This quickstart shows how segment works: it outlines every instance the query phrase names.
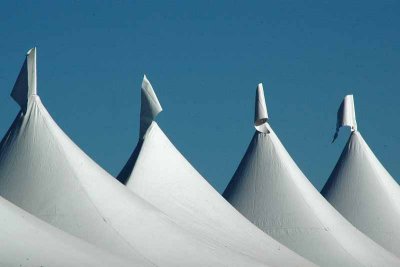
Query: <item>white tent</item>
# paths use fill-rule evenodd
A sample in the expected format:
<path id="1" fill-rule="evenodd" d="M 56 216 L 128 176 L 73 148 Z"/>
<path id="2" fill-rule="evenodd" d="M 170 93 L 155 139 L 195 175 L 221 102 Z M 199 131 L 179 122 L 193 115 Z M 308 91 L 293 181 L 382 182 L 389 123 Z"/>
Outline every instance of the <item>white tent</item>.
<path id="1" fill-rule="evenodd" d="M 0 197 L 0 266 L 9 267 L 31 266 L 62 267 L 69 266 L 90 267 L 107 267 L 111 266 L 120 267 L 144 266 L 139 262 L 123 260 L 112 255 L 110 253 L 95 247 L 75 237 L 69 235 L 47 224 Z"/>
<path id="2" fill-rule="evenodd" d="M 47 222 L 69 233 L 135 262 L 140 262 L 142 266 L 156 265 L 161 266 L 258 266 L 262 265 L 251 258 L 233 251 L 200 235 L 182 229 L 159 210 L 130 191 L 100 167 L 75 145 L 53 120 L 41 102 L 36 90 L 36 49 L 29 51 L 27 57 L 12 93 L 13 98 L 21 105 L 21 111 L 0 144 L 0 194 L 9 201 Z"/>
<path id="3" fill-rule="evenodd" d="M 364 140 L 357 128 L 355 116 L 353 97 L 349 95 L 344 99 L 338 112 L 338 119 L 336 137 L 340 127 L 345 126 L 351 127 L 352 131 L 349 138 L 337 163 L 321 193 L 341 214 L 355 226 L 375 241 L 388 250 L 400 257 L 400 188 L 397 183 L 381 164 Z"/>
<path id="4" fill-rule="evenodd" d="M 255 125 L 257 129 L 245 154 L 239 166 L 224 193 L 225 198 L 244 215 L 261 229 L 292 250 L 322 266 L 400 266 L 400 261 L 396 257 L 379 246 L 356 229 L 347 221 L 325 200 L 304 175 L 290 156 L 268 123 L 267 113 L 260 112 L 264 104 L 261 98 L 263 91 L 261 83 L 257 89 Z"/>
<path id="5" fill-rule="evenodd" d="M 144 76 L 141 93 L 141 120 L 139 141 L 132 155 L 118 177 L 118 179 L 126 184 L 128 188 L 158 208 L 176 221 L 180 225 L 189 231 L 194 231 L 241 254 L 251 257 L 273 266 L 311 266 L 312 264 L 294 253 L 268 236 L 253 225 L 238 212 L 202 177 L 173 145 L 154 120 L 157 115 L 162 109 L 160 104 L 149 81 Z"/>

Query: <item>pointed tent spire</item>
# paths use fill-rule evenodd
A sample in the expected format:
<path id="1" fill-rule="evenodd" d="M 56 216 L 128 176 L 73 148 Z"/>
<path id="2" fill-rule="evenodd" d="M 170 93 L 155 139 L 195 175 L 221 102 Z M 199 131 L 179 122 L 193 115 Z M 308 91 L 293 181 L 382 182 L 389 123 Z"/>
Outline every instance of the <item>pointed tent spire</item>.
<path id="1" fill-rule="evenodd" d="M 30 95 L 37 95 L 37 86 L 36 55 L 36 46 L 27 52 L 26 58 L 15 83 L 13 89 L 11 93 L 12 98 L 19 104 L 22 109 L 25 109 Z"/>
<path id="2" fill-rule="evenodd" d="M 357 125 L 355 111 L 354 100 L 353 95 L 346 95 L 341 104 L 337 113 L 337 121 L 336 130 L 332 143 L 335 141 L 338 136 L 339 130 L 342 126 L 348 126 L 350 127 L 352 132 L 357 130 Z"/>
<path id="3" fill-rule="evenodd" d="M 268 118 L 268 114 L 265 99 L 263 87 L 262 83 L 259 83 L 256 90 L 255 109 L 254 121 L 254 125 L 257 131 L 265 133 L 269 133 L 268 127 L 267 124 Z"/>
<path id="4" fill-rule="evenodd" d="M 141 101 L 140 124 L 140 138 L 143 138 L 148 128 L 154 120 L 158 114 L 163 110 L 156 95 L 149 81 L 144 74 L 141 90 Z"/>
<path id="5" fill-rule="evenodd" d="M 400 266 L 399 259 L 376 244 L 362 234 L 333 208 L 320 194 L 296 164 L 282 144 L 272 128 L 268 126 L 270 133 L 266 134 L 255 133 L 241 161 L 223 194 L 228 201 L 252 222 L 276 240 L 286 246 L 320 266 Z"/>

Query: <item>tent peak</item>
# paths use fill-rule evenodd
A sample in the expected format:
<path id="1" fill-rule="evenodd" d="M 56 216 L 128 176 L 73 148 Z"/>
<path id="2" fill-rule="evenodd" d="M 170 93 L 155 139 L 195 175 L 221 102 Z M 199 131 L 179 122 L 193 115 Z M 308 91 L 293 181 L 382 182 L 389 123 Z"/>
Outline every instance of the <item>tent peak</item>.
<path id="1" fill-rule="evenodd" d="M 262 83 L 259 83 L 256 90 L 255 108 L 254 121 L 254 127 L 255 127 L 257 131 L 264 133 L 269 133 L 267 120 L 268 122 L 268 115 L 265 98 L 264 94 L 263 85 Z"/>
<path id="2" fill-rule="evenodd" d="M 11 93 L 11 97 L 19 104 L 22 109 L 26 109 L 27 104 L 30 96 L 37 94 L 37 80 L 36 57 L 36 46 L 27 51 L 25 60 L 15 83 L 13 89 Z"/>
<path id="3" fill-rule="evenodd" d="M 27 56 L 31 54 L 32 53 L 36 53 L 36 48 L 37 50 L 36 46 L 28 50 L 26 54 Z"/>
<path id="4" fill-rule="evenodd" d="M 357 131 L 357 125 L 355 111 L 354 98 L 352 94 L 350 94 L 345 96 L 341 104 L 337 113 L 337 119 L 336 130 L 332 143 L 335 141 L 338 136 L 339 130 L 341 127 L 346 126 L 350 127 L 352 132 Z"/>
<path id="5" fill-rule="evenodd" d="M 152 86 L 146 75 L 144 74 L 141 89 L 141 101 L 140 124 L 140 131 L 139 136 L 142 140 L 146 132 L 149 127 L 156 117 L 162 110 L 162 108 Z"/>

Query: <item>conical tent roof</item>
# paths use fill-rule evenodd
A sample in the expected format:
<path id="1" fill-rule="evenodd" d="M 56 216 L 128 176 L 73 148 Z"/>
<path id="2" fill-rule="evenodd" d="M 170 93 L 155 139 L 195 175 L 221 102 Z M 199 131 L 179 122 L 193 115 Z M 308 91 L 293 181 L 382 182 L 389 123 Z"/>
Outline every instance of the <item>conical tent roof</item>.
<path id="1" fill-rule="evenodd" d="M 246 152 L 239 166 L 224 193 L 224 197 L 245 216 L 261 229 L 294 251 L 321 266 L 399 266 L 399 259 L 379 246 L 356 229 L 337 212 L 319 193 L 304 175 L 290 156 L 270 126 L 266 121 L 263 132 L 256 131 Z"/>
<path id="2" fill-rule="evenodd" d="M 360 132 L 353 128 L 351 134 L 336 165 L 323 189 L 321 193 L 340 213 L 356 227 L 382 246 L 400 257 L 400 187 L 390 174 L 386 170 L 379 161 L 364 140 Z M 338 115 L 338 127 L 345 126 L 340 122 L 345 115 L 339 108 Z"/>
<path id="3" fill-rule="evenodd" d="M 302 258 L 274 240 L 258 229 L 233 208 L 192 166 L 174 146 L 155 121 L 145 125 L 141 124 L 141 132 L 139 141 L 132 155 L 118 177 L 119 180 L 125 182 L 128 188 L 154 205 L 176 221 L 180 225 L 186 229 L 207 237 L 235 251 L 272 266 L 312 266 L 313 264 Z M 154 120 L 161 108 L 159 102 L 153 102 L 146 99 L 149 94 L 155 96 L 152 87 L 145 76 L 142 86 L 142 105 L 141 110 L 159 110 L 151 116 L 146 117 Z M 142 132 L 143 128 L 147 131 Z"/>
<path id="4" fill-rule="evenodd" d="M 0 266 L 38 266 L 61 267 L 67 266 L 92 267 L 110 267 L 108 266 L 123 267 L 142 266 L 140 262 L 129 261 L 118 258 L 106 251 L 95 247 L 77 238 L 71 236 L 47 224 L 0 197 Z"/>
<path id="5" fill-rule="evenodd" d="M 22 108 L 0 145 L 0 194 L 8 200 L 45 221 L 69 233 L 136 262 L 144 266 L 262 266 L 251 258 L 241 255 L 199 235 L 187 231 L 181 228 L 158 209 L 127 189 L 100 167 L 75 145 L 53 120 L 41 102 L 37 94 L 27 87 L 17 89 L 19 96 L 22 90 L 27 94 L 26 103 L 18 102 Z M 27 63 L 23 67 L 30 66 L 36 51 L 32 50 L 27 57 Z M 21 76 L 29 82 L 36 79 L 28 78 L 35 72 L 26 71 L 28 77 Z M 17 80 L 17 84 L 25 84 Z"/>

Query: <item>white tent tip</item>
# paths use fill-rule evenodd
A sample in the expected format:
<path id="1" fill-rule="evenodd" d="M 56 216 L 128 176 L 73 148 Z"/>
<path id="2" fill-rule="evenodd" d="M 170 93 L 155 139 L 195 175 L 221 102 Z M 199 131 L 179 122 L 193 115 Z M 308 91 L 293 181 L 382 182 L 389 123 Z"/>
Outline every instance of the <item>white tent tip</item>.
<path id="1" fill-rule="evenodd" d="M 27 56 L 31 54 L 32 53 L 36 53 L 36 47 L 32 47 L 34 48 L 29 49 L 26 54 Z"/>
<path id="2" fill-rule="evenodd" d="M 341 104 L 337 113 L 337 119 L 336 130 L 332 143 L 334 142 L 338 135 L 340 127 L 346 126 L 350 127 L 352 132 L 357 131 L 357 126 L 354 101 L 354 96 L 351 94 L 345 96 Z"/>
<path id="3" fill-rule="evenodd" d="M 140 127 L 140 137 L 143 137 L 145 133 L 150 125 L 155 119 L 158 114 L 162 111 L 162 108 L 151 84 L 146 75 L 144 75 L 142 83 L 141 94 L 141 109 L 140 118 L 141 122 Z"/>
<path id="4" fill-rule="evenodd" d="M 36 74 L 37 76 L 36 65 L 36 46 L 27 52 L 26 57 L 17 79 L 14 85 L 13 89 L 11 93 L 12 98 L 19 104 L 22 109 L 25 109 L 29 100 L 30 96 L 37 94 L 37 81 Z"/>
<path id="5" fill-rule="evenodd" d="M 269 133 L 268 126 L 267 128 L 268 115 L 265 98 L 264 93 L 263 84 L 259 83 L 256 90 L 255 109 L 254 121 L 254 125 L 257 131 L 265 133 Z"/>

